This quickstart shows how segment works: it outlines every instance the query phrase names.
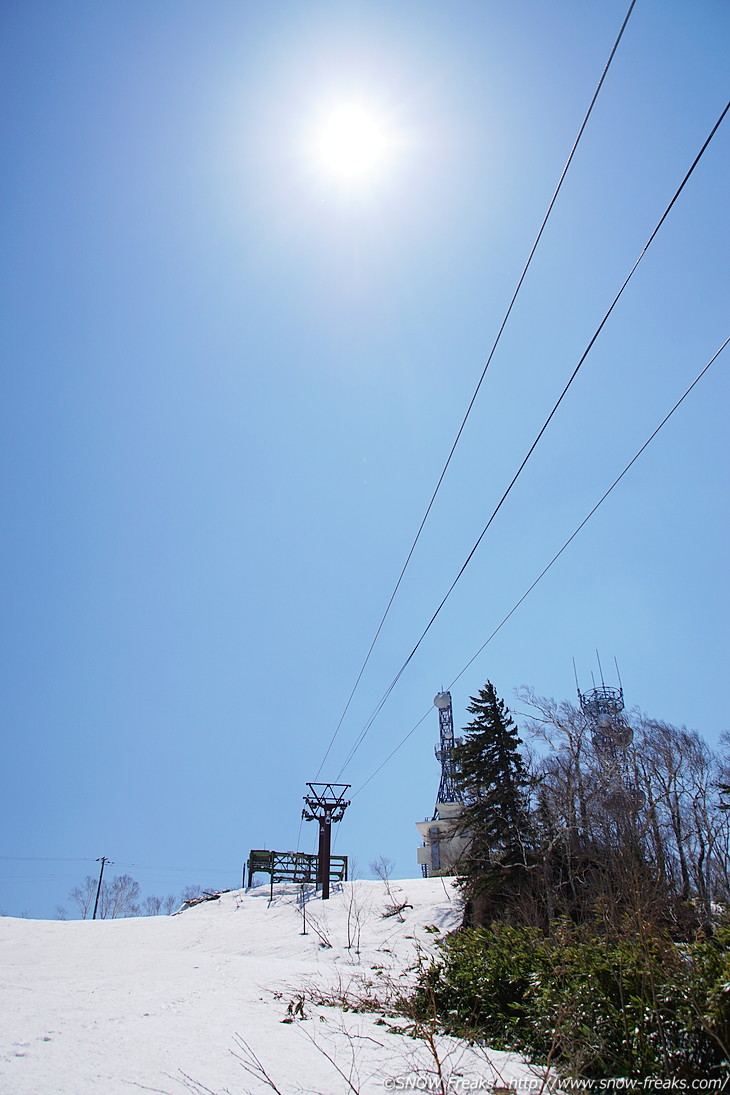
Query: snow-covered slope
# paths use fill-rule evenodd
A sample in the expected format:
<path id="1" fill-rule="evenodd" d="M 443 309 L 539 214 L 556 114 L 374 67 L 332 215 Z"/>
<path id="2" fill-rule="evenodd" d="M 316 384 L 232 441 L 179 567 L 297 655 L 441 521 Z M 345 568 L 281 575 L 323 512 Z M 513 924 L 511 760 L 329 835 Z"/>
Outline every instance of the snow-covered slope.
<path id="1" fill-rule="evenodd" d="M 273 904 L 269 902 L 269 888 L 232 892 L 171 917 L 59 922 L 0 919 L 0 1092 L 4 1095 L 128 1095 L 132 1091 L 242 1093 L 272 1090 L 244 1067 L 244 1061 L 255 1071 L 254 1054 L 282 1094 L 383 1091 L 385 1081 L 410 1076 L 424 1079 L 438 1067 L 425 1043 L 392 1032 L 375 1016 L 311 1004 L 302 994 L 304 984 L 326 991 L 408 977 L 418 951 L 431 952 L 438 935 L 458 925 L 460 908 L 448 880 L 420 879 L 390 884 L 395 900 L 408 904 L 399 917 L 382 915 L 392 902 L 382 882 L 360 881 L 346 884 L 325 903 L 317 897 L 306 904 L 307 932 L 305 936 L 299 887 L 276 886 Z M 482 1090 L 532 1075 L 527 1065 L 509 1054 L 465 1050 L 452 1040 L 438 1039 L 438 1054 L 444 1074 L 483 1081 Z"/>

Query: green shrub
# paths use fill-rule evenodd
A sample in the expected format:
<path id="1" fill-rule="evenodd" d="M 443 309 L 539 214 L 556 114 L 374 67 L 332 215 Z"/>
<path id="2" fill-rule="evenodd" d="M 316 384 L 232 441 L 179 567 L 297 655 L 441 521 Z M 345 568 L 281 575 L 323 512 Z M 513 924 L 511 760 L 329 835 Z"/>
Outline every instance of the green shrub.
<path id="1" fill-rule="evenodd" d="M 562 924 L 549 937 L 536 929 L 496 924 L 488 929 L 461 930 L 443 941 L 441 959 L 423 972 L 416 1001 L 422 1014 L 435 1012 L 446 1031 L 484 1040 L 496 1047 L 521 1051 L 535 1059 L 548 1059 L 573 1076 L 596 1078 L 629 1075 L 719 1076 L 727 1062 L 730 1039 L 730 931 L 683 946 L 647 927 L 608 939 L 597 926 Z"/>

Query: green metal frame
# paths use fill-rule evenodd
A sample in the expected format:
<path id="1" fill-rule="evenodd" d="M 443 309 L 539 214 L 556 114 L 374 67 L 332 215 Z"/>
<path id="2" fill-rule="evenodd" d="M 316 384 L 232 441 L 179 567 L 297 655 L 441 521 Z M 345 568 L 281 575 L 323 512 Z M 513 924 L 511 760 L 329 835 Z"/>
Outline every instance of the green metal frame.
<path id="1" fill-rule="evenodd" d="M 244 871 L 243 883 L 246 887 L 246 867 L 248 871 L 248 888 L 252 885 L 253 876 L 258 873 L 264 873 L 270 875 L 272 891 L 274 882 L 317 883 L 318 855 L 299 852 L 278 852 L 260 849 L 251 849 Z M 347 881 L 348 873 L 348 856 L 330 856 L 330 881 Z"/>

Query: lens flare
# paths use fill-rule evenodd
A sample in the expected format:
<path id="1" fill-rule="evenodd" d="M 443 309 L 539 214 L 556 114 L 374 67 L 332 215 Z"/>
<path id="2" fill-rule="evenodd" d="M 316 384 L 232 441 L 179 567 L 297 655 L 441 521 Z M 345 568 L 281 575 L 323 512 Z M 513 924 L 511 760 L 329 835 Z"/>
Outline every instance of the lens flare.
<path id="1" fill-rule="evenodd" d="M 333 172 L 348 177 L 357 177 L 369 174 L 379 165 L 387 144 L 385 134 L 377 119 L 362 108 L 355 105 L 344 105 L 331 115 L 324 127 L 319 144 L 320 157 L 324 165 Z"/>

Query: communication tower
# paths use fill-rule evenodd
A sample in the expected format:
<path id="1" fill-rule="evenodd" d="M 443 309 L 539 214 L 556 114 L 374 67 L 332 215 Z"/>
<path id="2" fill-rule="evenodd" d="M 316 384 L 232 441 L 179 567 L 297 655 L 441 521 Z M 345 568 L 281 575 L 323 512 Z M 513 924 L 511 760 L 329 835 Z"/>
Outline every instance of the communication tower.
<path id="1" fill-rule="evenodd" d="M 601 680 L 599 687 L 593 679 L 593 688 L 583 693 L 579 687 L 576 672 L 576 684 L 581 711 L 590 720 L 592 739 L 597 752 L 607 770 L 608 782 L 605 794 L 607 804 L 622 814 L 629 813 L 640 808 L 646 800 L 643 792 L 635 787 L 629 769 L 627 751 L 633 740 L 633 730 L 624 717 L 624 697 L 617 665 L 616 666 L 619 687 L 607 686 L 604 681 L 600 658 L 596 651 Z"/>
<path id="2" fill-rule="evenodd" d="M 456 794 L 454 776 L 453 749 L 456 743 L 454 736 L 451 694 L 447 691 L 440 691 L 434 699 L 434 705 L 439 711 L 439 729 L 440 737 L 439 744 L 435 749 L 435 755 L 441 765 L 441 777 L 436 800 L 437 804 L 456 801 Z"/>
<path id="3" fill-rule="evenodd" d="M 439 743 L 435 749 L 435 755 L 441 766 L 441 775 L 434 812 L 431 818 L 416 824 L 424 843 L 418 850 L 418 861 L 425 877 L 437 873 L 451 873 L 468 844 L 468 840 L 463 831 L 460 820 L 463 813 L 463 805 L 457 799 L 454 765 L 454 748 L 461 740 L 454 737 L 452 702 L 449 691 L 441 691 L 435 696 L 434 705 L 439 713 Z"/>
<path id="4" fill-rule="evenodd" d="M 597 654 L 599 669 L 601 673 L 601 685 L 597 686 L 594 679 L 592 689 L 584 693 L 580 691 L 576 675 L 576 683 L 580 707 L 583 713 L 591 720 L 593 742 L 599 752 L 613 759 L 630 745 L 633 739 L 633 731 L 623 717 L 624 703 L 623 689 L 620 683 L 618 687 L 608 686 L 604 682 L 601 664 Z"/>

